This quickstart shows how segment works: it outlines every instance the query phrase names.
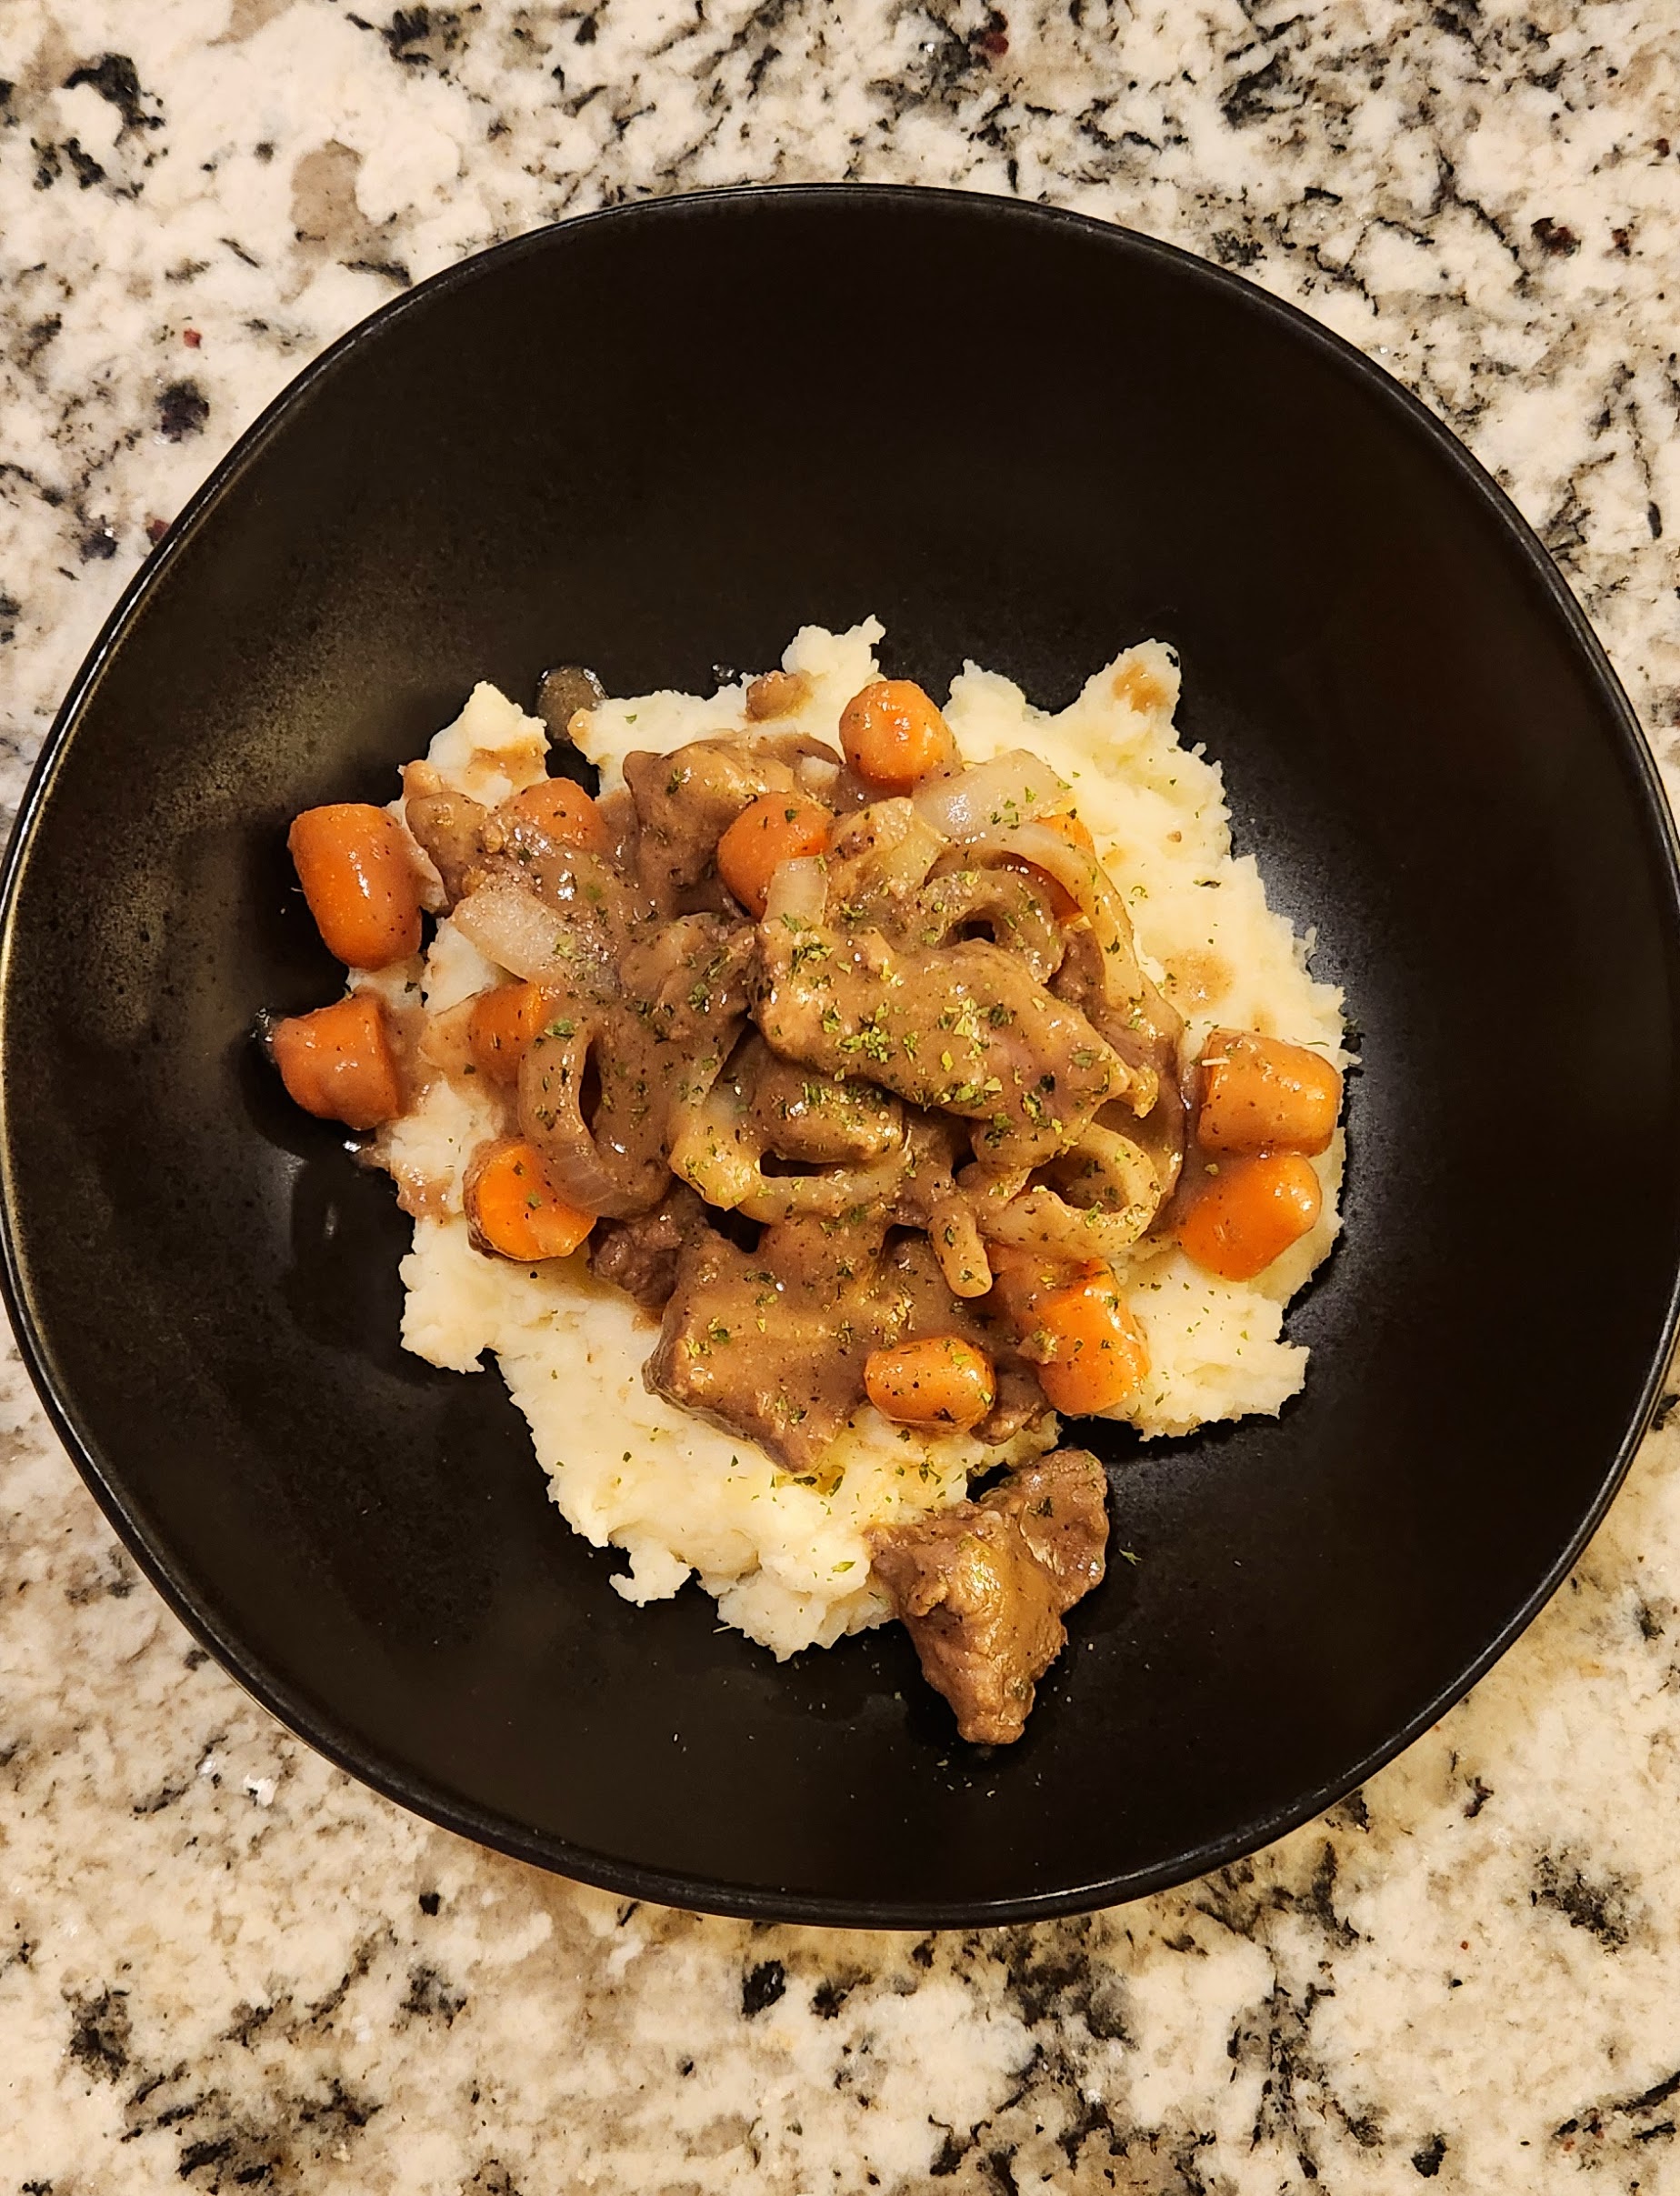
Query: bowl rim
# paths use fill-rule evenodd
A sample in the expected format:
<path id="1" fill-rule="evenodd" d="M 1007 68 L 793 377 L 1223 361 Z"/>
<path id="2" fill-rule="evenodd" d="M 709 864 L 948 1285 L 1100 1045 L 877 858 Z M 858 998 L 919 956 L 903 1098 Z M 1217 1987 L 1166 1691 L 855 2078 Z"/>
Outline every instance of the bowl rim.
<path id="1" fill-rule="evenodd" d="M 1680 1329 L 1680 1271 L 1671 1279 L 1660 1339 L 1625 1434 L 1567 1543 L 1497 1633 L 1403 1724 L 1344 1772 L 1239 1827 L 1157 1864 L 1049 1890 L 978 1901 L 910 1901 L 789 1892 L 620 1860 L 432 1790 L 337 1727 L 330 1709 L 298 1697 L 218 1621 L 170 1549 L 133 1518 L 113 1468 L 52 1374 L 46 1337 L 35 1319 L 14 1221 L 11 1111 L 0 1093 L 0 1295 L 43 1411 L 127 1553 L 178 1619 L 259 1705 L 340 1770 L 430 1823 L 515 1859 L 622 1896 L 734 1919 L 844 1928 L 924 1930 L 996 1926 L 1089 1912 L 1171 1890 L 1269 1846 L 1357 1790 L 1463 1699 L 1524 1632 L 1562 1586 L 1607 1512 L 1648 1430 Z M 0 869 L 0 1057 L 10 1011 L 17 905 L 39 817 L 91 699 L 132 618 L 182 551 L 300 403 L 395 322 L 434 297 L 473 284 L 491 267 L 541 253 L 576 228 L 719 216 L 745 202 L 932 201 L 956 214 L 1077 232 L 1222 291 L 1229 304 L 1315 347 L 1425 441 L 1482 506 L 1562 620 L 1634 767 L 1634 779 L 1666 853 L 1671 948 L 1680 958 L 1680 833 L 1644 730 L 1600 640 L 1563 575 L 1510 496 L 1452 431 L 1383 365 L 1301 307 L 1182 246 L 1075 209 L 956 187 L 849 182 L 735 185 L 628 201 L 548 223 L 457 259 L 359 320 L 286 382 L 216 463 L 125 587 L 70 682 L 27 779 Z"/>

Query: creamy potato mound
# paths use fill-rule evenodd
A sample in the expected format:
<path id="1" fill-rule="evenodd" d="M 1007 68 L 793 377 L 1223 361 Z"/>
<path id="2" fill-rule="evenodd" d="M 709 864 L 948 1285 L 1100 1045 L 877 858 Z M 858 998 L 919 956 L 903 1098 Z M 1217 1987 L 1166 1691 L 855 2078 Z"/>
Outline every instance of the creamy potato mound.
<path id="1" fill-rule="evenodd" d="M 1054 1417 L 1002 1449 L 894 1425 L 864 1404 L 816 1471 L 798 1474 L 646 1389 L 641 1373 L 658 1330 L 625 1294 L 590 1275 L 585 1255 L 526 1268 L 475 1250 L 462 1210 L 462 1178 L 475 1146 L 499 1132 L 492 1106 L 461 1078 L 439 1078 L 410 1113 L 382 1134 L 380 1148 L 415 1213 L 414 1247 L 403 1263 L 405 1345 L 435 1364 L 469 1373 L 494 1359 L 528 1423 L 555 1503 L 575 1530 L 629 1559 L 615 1587 L 635 1603 L 672 1596 L 692 1575 L 715 1600 L 722 1619 L 782 1657 L 887 1619 L 887 1600 L 871 1581 L 867 1529 L 961 1499 L 971 1475 L 1049 1449 L 1056 1439 Z M 945 713 L 967 763 L 1028 748 L 1071 783 L 1103 862 L 1124 890 L 1146 970 L 1185 1018 L 1187 1058 L 1215 1026 L 1288 1038 L 1343 1065 L 1341 994 L 1308 973 L 1309 943 L 1268 906 L 1255 863 L 1233 855 L 1218 767 L 1178 744 L 1173 724 L 1180 676 L 1171 649 L 1145 641 L 1098 671 L 1060 715 L 1036 710 L 1010 681 L 970 664 L 954 682 Z M 1343 1146 L 1340 1133 L 1315 1166 L 1325 1192 L 1318 1225 L 1252 1283 L 1229 1282 L 1203 1272 L 1170 1244 L 1133 1260 L 1122 1288 L 1147 1338 L 1152 1371 L 1122 1416 L 1146 1437 L 1185 1433 L 1207 1421 L 1275 1411 L 1304 1384 L 1307 1350 L 1283 1339 L 1283 1312 L 1335 1239 Z M 667 692 L 603 703 L 575 721 L 575 732 L 610 793 L 633 749 L 666 752 L 701 737 L 751 732 L 745 680 L 707 697 Z M 444 785 L 491 805 L 546 775 L 545 727 L 484 684 L 427 752 Z M 875 652 L 884 630 L 873 617 L 842 635 L 805 627 L 785 651 L 783 668 L 804 675 L 803 703 L 775 725 L 835 743 L 845 703 L 882 674 Z M 428 1015 L 439 1016 L 503 977 L 445 918 L 424 958 L 353 979 L 400 1004 L 419 987 Z"/>

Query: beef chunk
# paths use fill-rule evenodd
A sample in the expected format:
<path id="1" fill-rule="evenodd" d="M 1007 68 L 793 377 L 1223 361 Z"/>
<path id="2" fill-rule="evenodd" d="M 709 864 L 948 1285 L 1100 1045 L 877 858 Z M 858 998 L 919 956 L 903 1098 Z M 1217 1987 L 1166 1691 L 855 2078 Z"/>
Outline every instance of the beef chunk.
<path id="1" fill-rule="evenodd" d="M 826 752 L 818 742 L 790 737 L 746 739 L 719 737 L 697 740 L 670 753 L 634 751 L 624 758 L 624 774 L 639 819 L 638 856 L 643 884 L 666 912 L 675 906 L 674 896 L 696 884 L 713 869 L 718 838 L 755 797 L 768 790 L 794 792 L 798 784 L 794 765 L 805 754 L 820 757 Z"/>
<path id="2" fill-rule="evenodd" d="M 653 1212 L 631 1220 L 599 1222 L 591 1238 L 590 1265 L 596 1276 L 621 1288 L 644 1309 L 658 1316 L 675 1292 L 680 1254 L 685 1242 L 707 1228 L 701 1200 L 685 1186 L 677 1184 Z"/>
<path id="3" fill-rule="evenodd" d="M 1044 1416 L 1048 1406 L 1033 1364 L 1023 1358 L 1005 1331 L 995 1326 L 988 1338 L 996 1377 L 996 1397 L 992 1409 L 974 1430 L 977 1439 L 989 1445 L 1000 1445 L 1013 1439 L 1017 1433 Z"/>
<path id="4" fill-rule="evenodd" d="M 927 1680 L 951 1702 L 962 1738 L 975 1743 L 1005 1744 L 1020 1737 L 1034 1701 L 1035 1685 L 1065 1643 L 1062 1614 L 1103 1578 L 1107 1528 L 1105 1479 L 1099 1462 L 1087 1451 L 1065 1449 L 1010 1473 L 981 1499 L 930 1513 L 913 1524 L 878 1528 L 871 1537 L 875 1573 L 912 1636 Z"/>
<path id="5" fill-rule="evenodd" d="M 443 884 L 445 906 L 451 909 L 472 887 L 473 876 L 485 861 L 484 831 L 489 814 L 481 804 L 465 795 L 444 789 L 433 772 L 412 766 L 406 779 L 409 787 L 405 803 L 405 816 L 411 833 L 435 867 Z"/>
<path id="6" fill-rule="evenodd" d="M 867 1325 L 853 1326 L 814 1295 L 790 1289 L 764 1263 L 710 1230 L 688 1242 L 679 1255 L 675 1287 L 666 1309 L 660 1341 L 643 1371 L 649 1389 L 765 1448 L 797 1472 L 813 1469 L 863 1399 L 863 1366 L 875 1338 Z"/>
<path id="7" fill-rule="evenodd" d="M 888 1228 L 884 1212 L 860 1209 L 839 1220 L 804 1217 L 765 1227 L 751 1255 L 703 1223 L 687 1234 L 678 1250 L 658 1347 L 644 1371 L 649 1389 L 763 1447 L 796 1473 L 811 1471 L 865 1398 L 865 1367 L 872 1349 L 927 1336 L 957 1336 L 989 1352 L 998 1370 L 998 1404 L 976 1431 L 982 1441 L 1001 1442 L 1046 1409 L 1041 1389 L 1006 1339 L 951 1293 L 925 1235 Z"/>
<path id="8" fill-rule="evenodd" d="M 931 949 L 894 949 L 875 931 L 855 937 L 819 924 L 765 928 L 762 933 L 765 993 L 755 1013 L 769 1046 L 782 1058 L 838 1076 L 862 1076 L 918 1106 L 945 1109 L 974 1123 L 973 1148 L 986 1164 L 1001 1169 L 1038 1166 L 1075 1144 L 1102 1104 L 1126 1093 L 1134 1075 L 1079 1011 L 1045 993 L 1023 960 L 985 939 L 969 939 Z"/>
<path id="9" fill-rule="evenodd" d="M 745 713 L 753 724 L 772 720 L 799 711 L 811 698 L 814 689 L 810 677 L 803 672 L 776 669 L 754 679 L 746 690 Z"/>
<path id="10" fill-rule="evenodd" d="M 1013 1470 L 981 1499 L 1016 1524 L 1034 1557 L 1055 1579 L 1061 1599 L 1058 1613 L 1072 1606 L 1103 1579 L 1105 1565 L 1107 1483 L 1100 1462 L 1087 1450 L 1067 1448 Z"/>
<path id="11" fill-rule="evenodd" d="M 743 1051 L 733 1068 L 749 1107 L 753 1127 L 766 1149 L 788 1160 L 824 1165 L 867 1162 L 879 1158 L 903 1138 L 902 1110 L 888 1095 L 867 1081 L 842 1081 L 806 1066 L 777 1059 L 759 1040 Z"/>

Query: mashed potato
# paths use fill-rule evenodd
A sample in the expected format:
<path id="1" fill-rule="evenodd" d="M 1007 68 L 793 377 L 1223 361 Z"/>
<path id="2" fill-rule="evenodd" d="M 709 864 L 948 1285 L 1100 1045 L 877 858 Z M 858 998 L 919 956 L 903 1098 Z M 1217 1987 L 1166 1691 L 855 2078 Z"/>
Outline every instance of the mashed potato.
<path id="1" fill-rule="evenodd" d="M 869 1579 L 868 1527 L 961 1499 L 970 1474 L 1050 1447 L 1054 1419 L 1000 1451 L 959 1433 L 935 1437 L 893 1425 L 865 1404 L 815 1474 L 793 1476 L 764 1453 L 647 1391 L 640 1376 L 656 1329 L 625 1296 L 592 1278 L 583 1257 L 525 1268 L 475 1252 L 461 1209 L 461 1179 L 475 1145 L 496 1130 L 471 1088 L 441 1079 L 385 1140 L 393 1171 L 431 1186 L 403 1274 L 405 1345 L 436 1365 L 473 1372 L 493 1355 L 530 1429 L 555 1500 L 574 1529 L 630 1559 L 615 1588 L 636 1603 L 673 1595 L 692 1574 L 715 1599 L 723 1619 L 782 1656 L 884 1620 L 888 1606 Z M 1100 670 L 1059 716 L 1035 710 L 1010 681 L 969 665 L 954 683 L 945 713 L 967 761 L 1025 747 L 1070 780 L 1105 863 L 1125 892 L 1145 965 L 1185 1018 L 1194 1048 L 1215 1025 L 1251 1028 L 1311 1046 L 1342 1064 L 1341 994 L 1308 974 L 1306 941 L 1268 906 L 1255 862 L 1233 856 L 1218 767 L 1178 745 L 1172 725 L 1180 678 L 1173 652 L 1151 641 Z M 1124 1288 L 1148 1339 L 1153 1369 L 1144 1391 L 1121 1413 L 1146 1437 L 1184 1433 L 1208 1420 L 1276 1411 L 1303 1385 L 1307 1351 L 1282 1339 L 1283 1311 L 1335 1238 L 1341 1136 L 1316 1165 L 1325 1193 L 1317 1228 L 1251 1284 L 1205 1275 L 1170 1246 L 1134 1263 Z M 427 757 L 451 787 L 496 799 L 545 774 L 543 728 L 488 686 L 479 686 L 458 720 L 435 738 Z M 748 729 L 745 681 L 708 698 L 666 692 L 603 704 L 580 723 L 584 747 L 611 791 L 632 749 L 667 751 L 702 736 Z M 873 618 L 843 635 L 806 627 L 785 651 L 783 667 L 806 675 L 809 697 L 775 729 L 808 731 L 835 744 L 841 707 L 880 673 L 874 650 L 884 630 Z M 431 1012 L 454 1007 L 500 975 L 445 918 L 423 964 L 357 980 L 394 990 L 419 983 Z"/>

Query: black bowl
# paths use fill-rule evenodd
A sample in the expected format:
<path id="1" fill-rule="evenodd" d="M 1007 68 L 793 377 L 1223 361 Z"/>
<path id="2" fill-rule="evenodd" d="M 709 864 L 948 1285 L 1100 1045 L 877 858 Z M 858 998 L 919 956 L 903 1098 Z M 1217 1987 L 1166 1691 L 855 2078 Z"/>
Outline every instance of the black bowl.
<path id="1" fill-rule="evenodd" d="M 400 300 L 313 366 L 239 446 L 149 565 L 75 682 L 32 788 L 9 858 L 1 1030 L 8 1297 L 35 1379 L 83 1472 L 145 1570 L 230 1670 L 300 1734 L 378 1790 L 473 1838 L 627 1893 L 730 1912 L 847 1922 L 968 1924 L 1095 1906 L 1175 1882 L 1271 1840 L 1362 1780 L 1466 1690 L 1565 1576 L 1626 1468 L 1672 1339 L 1680 1246 L 1680 925 L 1670 821 L 1634 718 L 1584 620 L 1534 537 L 1456 442 L 1375 366 L 1287 306 L 1171 249 L 1079 218 L 956 195 L 833 187 L 663 201 L 583 219 L 477 257 Z M 893 668 L 937 685 L 971 655 L 1057 706 L 1123 642 L 1157 635 L 1183 652 L 1186 730 L 1225 765 L 1238 837 L 1347 993 L 1364 1066 L 1351 1087 L 1345 1238 L 1290 1322 L 1315 1354 L 1306 1393 L 1280 1417 L 1148 1447 L 1103 1430 L 1124 1561 L 1084 1607 L 1022 1744 L 988 1756 L 961 1747 L 896 1629 L 781 1668 L 716 1623 L 700 1593 L 635 1612 L 557 1516 L 499 1379 L 438 1373 L 398 1349 L 400 1219 L 388 1188 L 284 1100 L 247 1039 L 255 1009 L 318 1004 L 336 981 L 288 879 L 284 827 L 308 803 L 376 797 L 481 676 L 525 698 L 547 663 L 586 660 L 615 691 L 705 686 L 715 661 L 761 667 L 802 621 L 846 622 L 883 616 Z"/>

